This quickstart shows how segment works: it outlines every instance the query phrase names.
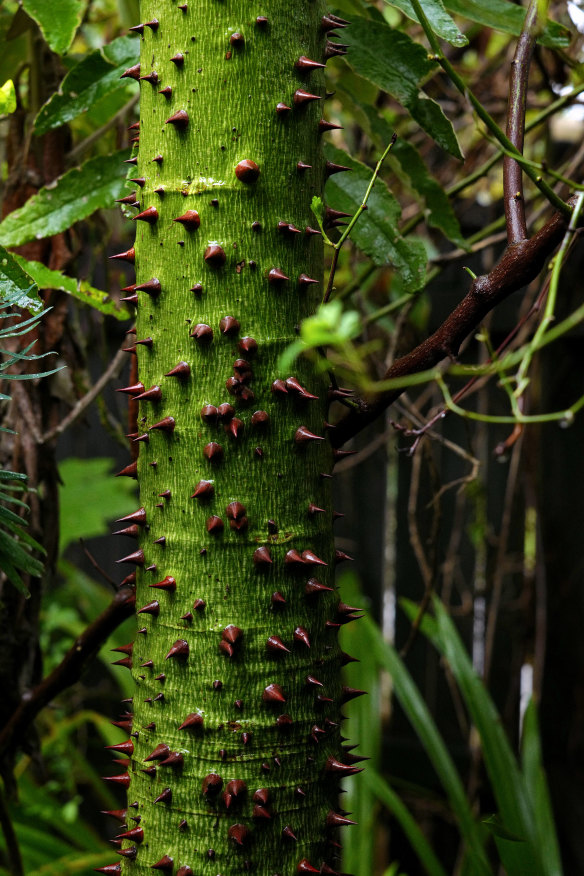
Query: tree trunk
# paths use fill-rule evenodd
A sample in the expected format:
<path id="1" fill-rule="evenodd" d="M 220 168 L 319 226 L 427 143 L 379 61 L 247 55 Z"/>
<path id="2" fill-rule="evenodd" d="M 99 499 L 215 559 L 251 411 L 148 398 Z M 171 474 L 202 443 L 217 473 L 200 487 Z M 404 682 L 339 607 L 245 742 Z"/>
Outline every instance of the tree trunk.
<path id="1" fill-rule="evenodd" d="M 228 0 L 198 0 L 180 5 L 143 0 L 140 139 L 135 177 L 140 200 L 135 248 L 138 305 L 136 354 L 143 391 L 129 391 L 138 398 L 140 510 L 123 522 L 138 539 L 137 550 L 120 562 L 135 563 L 139 628 L 131 658 L 135 683 L 133 731 L 122 753 L 131 755 L 128 774 L 113 779 L 130 789 L 121 864 L 103 872 L 197 874 L 335 873 L 335 828 L 346 821 L 335 812 L 339 776 L 356 772 L 341 750 L 340 707 L 352 692 L 342 689 L 337 631 L 344 610 L 332 588 L 335 558 L 330 482 L 333 454 L 326 432 L 327 380 L 304 360 L 288 380 L 276 370 L 278 358 L 322 296 L 323 246 L 310 207 L 313 195 L 322 195 L 326 169 L 320 146 L 324 90 L 323 70 L 306 60 L 324 61 L 327 23 L 322 2 L 272 3 L 251 12 Z"/>

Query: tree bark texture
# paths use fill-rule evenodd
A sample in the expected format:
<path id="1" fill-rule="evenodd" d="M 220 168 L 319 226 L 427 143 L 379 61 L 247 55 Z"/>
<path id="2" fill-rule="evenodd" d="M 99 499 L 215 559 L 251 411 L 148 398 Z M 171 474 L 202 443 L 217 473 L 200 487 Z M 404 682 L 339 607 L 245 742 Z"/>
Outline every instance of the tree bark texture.
<path id="1" fill-rule="evenodd" d="M 319 64 L 325 60 L 326 10 L 320 0 L 256 5 L 228 0 L 142 0 L 140 143 L 134 177 L 140 202 L 136 223 L 137 358 L 140 386 L 129 391 L 138 401 L 140 510 L 122 523 L 138 541 L 125 562 L 136 567 L 138 634 L 122 660 L 131 665 L 135 684 L 132 717 L 121 721 L 132 734 L 120 753 L 129 755 L 128 772 L 113 780 L 129 788 L 121 861 L 114 872 L 137 876 L 153 872 L 231 876 L 337 872 L 336 828 L 346 821 L 336 810 L 339 777 L 357 771 L 341 748 L 341 706 L 354 692 L 342 688 L 337 628 L 351 615 L 333 590 L 335 556 L 330 481 L 334 457 L 326 428 L 327 381 L 301 360 L 294 375 L 278 374 L 277 358 L 322 297 L 323 238 L 312 230 L 311 198 L 322 194 L 326 170 L 321 148 L 324 78 Z"/>

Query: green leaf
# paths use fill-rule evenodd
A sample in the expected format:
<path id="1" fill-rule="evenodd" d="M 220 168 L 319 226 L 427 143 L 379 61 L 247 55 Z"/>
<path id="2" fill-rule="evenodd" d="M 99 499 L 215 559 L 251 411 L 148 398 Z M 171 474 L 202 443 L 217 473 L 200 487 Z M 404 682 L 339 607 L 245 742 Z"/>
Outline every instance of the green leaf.
<path id="1" fill-rule="evenodd" d="M 414 120 L 444 149 L 459 159 L 462 155 L 451 123 L 446 117 L 438 104 L 421 93 L 421 86 L 437 68 L 436 62 L 429 60 L 427 50 L 413 41 L 404 33 L 393 29 L 381 21 L 354 17 L 348 30 L 350 50 L 345 60 L 354 71 L 394 97 L 407 109 Z"/>
<path id="2" fill-rule="evenodd" d="M 70 277 L 59 271 L 51 270 L 41 263 L 27 260 L 19 256 L 14 256 L 19 264 L 41 289 L 54 289 L 66 292 L 78 300 L 96 309 L 105 315 L 112 316 L 119 320 L 126 320 L 131 317 L 126 310 L 120 309 L 107 293 L 91 286 L 87 281 Z"/>
<path id="3" fill-rule="evenodd" d="M 448 14 L 441 0 L 424 0 L 423 6 L 425 15 L 435 34 L 456 47 L 462 47 L 468 45 L 468 39 L 462 34 L 453 20 Z M 399 8 L 406 16 L 417 23 L 418 19 L 410 0 L 385 0 L 390 5 Z"/>
<path id="4" fill-rule="evenodd" d="M 445 0 L 445 7 L 452 13 L 479 24 L 498 31 L 518 36 L 521 32 L 526 12 L 525 8 L 505 0 L 460 0 Z M 545 46 L 552 48 L 566 48 L 570 42 L 570 33 L 565 27 L 554 21 L 548 20 L 544 29 L 538 38 L 538 42 Z M 428 0 L 424 0 L 424 9 Z"/>
<path id="5" fill-rule="evenodd" d="M 12 79 L 8 79 L 0 89 L 0 115 L 9 115 L 15 111 L 17 106 L 15 89 Z"/>
<path id="6" fill-rule="evenodd" d="M 122 162 L 131 155 L 128 149 L 108 156 L 99 156 L 88 161 L 79 168 L 72 169 L 48 186 L 41 189 L 19 209 L 12 212 L 0 224 L 0 244 L 7 246 L 18 246 L 30 241 L 55 235 L 69 228 L 72 224 L 85 218 L 100 208 L 112 206 L 115 199 L 121 197 L 125 190 L 126 171 Z"/>
<path id="7" fill-rule="evenodd" d="M 427 220 L 429 225 L 441 231 L 448 239 L 464 249 L 469 248 L 462 234 L 459 223 L 447 194 L 439 183 L 430 173 L 423 161 L 417 149 L 407 141 L 398 139 L 392 149 L 391 155 L 399 161 L 402 169 L 407 175 L 414 190 L 420 194 L 424 199 L 428 209 Z"/>
<path id="8" fill-rule="evenodd" d="M 64 54 L 70 47 L 76 32 L 82 20 L 86 4 L 80 0 L 35 0 L 22 0 L 22 6 L 29 16 L 38 24 L 49 47 L 58 54 Z"/>
<path id="9" fill-rule="evenodd" d="M 124 478 L 117 479 L 111 476 L 112 460 L 107 458 L 79 459 L 69 458 L 59 464 L 59 472 L 62 483 L 60 490 L 61 519 L 60 548 L 61 554 L 71 542 L 75 542 L 80 538 L 89 538 L 108 534 L 109 529 L 108 523 L 111 519 L 127 513 L 135 491 L 135 486 Z"/>
<path id="10" fill-rule="evenodd" d="M 376 181 L 368 201 L 368 209 L 359 218 L 351 232 L 351 239 L 378 266 L 392 264 L 401 275 L 406 291 L 413 292 L 423 287 L 425 280 L 426 251 L 423 243 L 415 237 L 403 238 L 398 231 L 398 224 L 401 214 L 401 207 L 382 180 Z M 360 205 L 372 175 L 372 170 L 343 151 L 329 144 L 325 148 L 326 158 L 335 163 L 350 167 L 353 172 L 335 174 L 327 180 L 326 191 L 327 203 L 354 216 Z"/>
<path id="11" fill-rule="evenodd" d="M 494 836 L 512 842 L 520 843 L 525 841 L 523 838 L 516 835 L 506 827 L 497 815 L 491 815 L 481 820 L 482 822 Z"/>
<path id="12" fill-rule="evenodd" d="M 9 305 L 25 309 L 34 314 L 38 314 L 43 309 L 43 304 L 38 295 L 38 287 L 32 279 L 18 263 L 15 257 L 7 251 L 4 247 L 0 246 L 0 306 L 5 307 Z"/>
<path id="13" fill-rule="evenodd" d="M 66 75 L 58 90 L 39 111 L 34 124 L 35 134 L 40 135 L 60 126 L 92 108 L 96 103 L 115 91 L 128 90 L 128 80 L 119 78 L 125 69 L 139 62 L 139 40 L 128 37 L 121 37 L 101 49 L 91 52 Z"/>

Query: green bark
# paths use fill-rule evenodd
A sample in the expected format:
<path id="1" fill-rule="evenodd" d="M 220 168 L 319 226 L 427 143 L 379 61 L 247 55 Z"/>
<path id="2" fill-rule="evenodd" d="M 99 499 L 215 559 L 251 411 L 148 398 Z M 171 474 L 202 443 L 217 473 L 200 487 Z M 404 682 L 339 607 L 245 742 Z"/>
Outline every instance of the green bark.
<path id="1" fill-rule="evenodd" d="M 158 80 L 141 82 L 140 141 L 135 177 L 142 180 L 139 211 L 157 211 L 153 221 L 136 221 L 137 286 L 155 279 L 153 294 L 138 289 L 137 341 L 152 338 L 152 345 L 137 344 L 140 382 L 159 400 L 140 400 L 138 477 L 146 524 L 138 519 L 137 608 L 157 600 L 159 613 L 141 612 L 133 652 L 134 710 L 127 827 L 135 833 L 123 841 L 123 851 L 136 847 L 136 858 L 124 856 L 121 870 L 129 876 L 151 873 L 153 867 L 174 874 L 288 874 L 337 870 L 330 813 L 336 810 L 340 751 L 341 655 L 337 640 L 338 596 L 332 589 L 335 557 L 330 482 L 333 457 L 325 426 L 328 381 L 300 361 L 292 383 L 274 392 L 277 358 L 322 296 L 323 264 L 322 237 L 304 230 L 315 223 L 309 208 L 313 194 L 322 195 L 325 171 L 320 142 L 325 89 L 322 69 L 299 70 L 298 57 L 324 60 L 323 3 L 266 1 L 261 7 L 225 0 L 192 0 L 182 9 L 169 0 L 142 0 L 141 20 L 160 22 L 142 33 L 141 76 L 155 72 Z M 203 406 L 232 405 L 235 418 L 209 422 L 201 417 Z M 192 498 L 200 481 L 212 482 L 212 496 Z M 191 336 L 200 324 L 212 327 L 212 341 Z M 175 756 L 146 760 L 160 744 Z M 181 362 L 189 364 L 187 377 L 167 376 Z M 202 725 L 179 729 L 191 715 L 201 716 Z M 233 332 L 222 333 L 225 316 L 238 320 Z M 197 211 L 198 222 L 175 221 L 189 211 Z M 178 113 L 186 113 L 182 125 L 167 121 Z M 322 98 L 303 101 L 298 89 Z M 171 590 L 152 587 L 165 580 Z"/>

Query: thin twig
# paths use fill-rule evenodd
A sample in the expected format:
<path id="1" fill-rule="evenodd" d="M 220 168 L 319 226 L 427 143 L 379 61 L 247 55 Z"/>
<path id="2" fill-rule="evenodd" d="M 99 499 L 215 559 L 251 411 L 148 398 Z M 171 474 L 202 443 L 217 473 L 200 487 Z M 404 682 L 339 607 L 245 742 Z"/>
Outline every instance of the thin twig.
<path id="1" fill-rule="evenodd" d="M 506 132 L 510 142 L 522 154 L 524 140 L 526 100 L 530 63 L 535 43 L 534 33 L 537 27 L 538 7 L 538 0 L 531 0 L 517 44 L 515 53 L 511 66 L 509 89 L 509 108 Z M 505 154 L 503 161 L 503 176 L 504 198 L 508 245 L 514 245 L 527 238 L 527 231 L 523 190 L 522 168 L 515 159 Z"/>
<path id="2" fill-rule="evenodd" d="M 93 401 L 101 392 L 110 380 L 117 376 L 119 372 L 122 368 L 127 356 L 123 349 L 120 349 L 106 370 L 87 393 L 80 399 L 65 418 L 56 426 L 42 436 L 39 443 L 47 443 L 52 441 L 60 435 L 74 422 L 79 418 Z"/>
<path id="3" fill-rule="evenodd" d="M 0 788 L 0 823 L 5 841 L 9 872 L 14 876 L 25 876 L 24 871 L 22 858 L 17 837 L 5 801 L 4 794 Z"/>

